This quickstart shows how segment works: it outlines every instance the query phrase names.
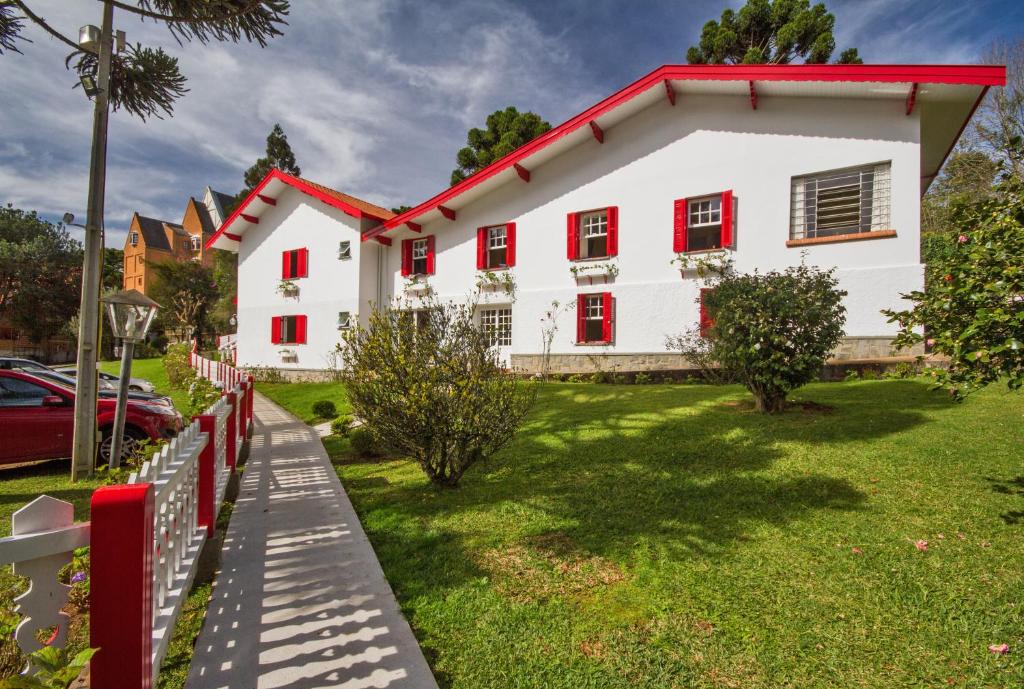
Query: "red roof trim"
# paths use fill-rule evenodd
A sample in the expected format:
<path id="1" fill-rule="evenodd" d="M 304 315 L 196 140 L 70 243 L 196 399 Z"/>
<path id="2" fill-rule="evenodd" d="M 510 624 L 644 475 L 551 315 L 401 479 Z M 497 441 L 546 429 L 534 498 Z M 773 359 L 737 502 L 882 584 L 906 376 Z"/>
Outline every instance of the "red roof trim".
<path id="1" fill-rule="evenodd" d="M 300 179 L 276 169 L 272 169 L 266 176 L 250 193 L 225 221 L 206 243 L 205 247 L 210 248 L 219 237 L 223 235 L 231 238 L 238 235 L 228 235 L 227 230 L 236 219 L 240 217 L 250 222 L 258 222 L 258 218 L 249 215 L 244 212 L 254 200 L 268 197 L 262 193 L 271 180 L 276 179 L 333 207 L 357 219 L 366 217 L 381 221 L 382 219 L 325 193 L 315 187 Z"/>
<path id="2" fill-rule="evenodd" d="M 988 86 L 1005 85 L 1005 67 L 988 65 L 830 65 L 668 65 L 658 68 L 595 105 L 451 187 L 410 210 L 394 217 L 367 232 L 368 237 L 390 230 L 418 217 L 505 170 L 618 106 L 645 92 L 662 80 L 731 81 L 815 81 L 828 82 L 937 83 Z"/>

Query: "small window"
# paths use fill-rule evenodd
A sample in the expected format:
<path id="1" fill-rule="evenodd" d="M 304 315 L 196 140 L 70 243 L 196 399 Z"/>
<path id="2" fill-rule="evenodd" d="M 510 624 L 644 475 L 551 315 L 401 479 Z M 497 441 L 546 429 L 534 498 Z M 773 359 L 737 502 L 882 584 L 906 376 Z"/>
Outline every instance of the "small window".
<path id="1" fill-rule="evenodd" d="M 686 239 L 686 251 L 697 251 L 721 248 L 722 226 L 721 195 L 716 196 L 689 200 L 688 205 L 688 217 Z"/>
<path id="2" fill-rule="evenodd" d="M 191 247 L 193 251 L 200 251 L 200 238 L 197 236 L 191 236 Z"/>
<path id="3" fill-rule="evenodd" d="M 134 247 L 138 245 L 138 241 L 139 237 L 138 232 L 132 232 L 130 235 L 130 245 Z"/>
<path id="4" fill-rule="evenodd" d="M 339 244 L 338 255 L 339 260 L 349 260 L 352 258 L 351 249 L 351 241 L 341 241 Z"/>
<path id="5" fill-rule="evenodd" d="M 307 277 L 308 253 L 308 249 L 302 248 L 283 252 L 282 257 L 283 261 L 282 270 L 282 279 L 291 279 Z"/>
<path id="6" fill-rule="evenodd" d="M 349 329 L 353 327 L 352 320 L 351 312 L 343 311 L 338 313 L 338 329 Z"/>
<path id="7" fill-rule="evenodd" d="M 507 266 L 507 247 L 508 247 L 506 226 L 503 225 L 489 228 L 487 229 L 487 268 L 501 268 Z"/>
<path id="8" fill-rule="evenodd" d="M 304 343 L 304 333 L 300 333 L 300 320 L 304 320 L 302 316 L 281 316 L 280 344 L 300 344 Z"/>
<path id="9" fill-rule="evenodd" d="M 503 308 L 499 309 L 486 309 L 481 311 L 481 328 L 490 346 L 511 346 L 512 342 L 511 333 L 512 312 L 510 308 Z"/>
<path id="10" fill-rule="evenodd" d="M 589 342 L 602 342 L 604 339 L 604 305 L 602 295 L 588 295 L 585 300 L 585 310 L 583 315 L 584 323 L 584 341 Z"/>
<path id="11" fill-rule="evenodd" d="M 791 198 L 791 239 L 811 238 L 863 233 L 890 228 L 890 163 L 883 163 L 793 178 Z"/>
<path id="12" fill-rule="evenodd" d="M 609 256 L 608 245 L 608 217 L 607 209 L 579 214 L 580 258 L 603 258 Z"/>
<path id="13" fill-rule="evenodd" d="M 426 275 L 428 272 L 428 265 L 429 243 L 426 238 L 412 240 L 412 274 L 417 275 Z"/>

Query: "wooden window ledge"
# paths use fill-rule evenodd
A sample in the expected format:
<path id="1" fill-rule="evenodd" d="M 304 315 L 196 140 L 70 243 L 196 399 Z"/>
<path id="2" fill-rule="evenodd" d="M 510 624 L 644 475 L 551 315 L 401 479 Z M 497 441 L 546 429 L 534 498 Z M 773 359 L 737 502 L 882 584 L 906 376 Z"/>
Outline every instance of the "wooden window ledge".
<path id="1" fill-rule="evenodd" d="M 875 239 L 893 238 L 897 236 L 896 230 L 879 230 L 875 231 L 820 237 L 795 239 L 786 240 L 786 247 L 794 247 L 844 242 Z"/>

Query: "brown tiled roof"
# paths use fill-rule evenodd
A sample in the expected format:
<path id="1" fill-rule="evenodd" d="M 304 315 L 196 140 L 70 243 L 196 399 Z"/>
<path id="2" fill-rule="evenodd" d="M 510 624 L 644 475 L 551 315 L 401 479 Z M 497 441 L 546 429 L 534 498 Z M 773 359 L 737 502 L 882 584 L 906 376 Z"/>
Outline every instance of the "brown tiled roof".
<path id="1" fill-rule="evenodd" d="M 217 229 L 211 216 L 208 208 L 202 203 L 198 201 L 192 196 L 188 202 L 194 206 L 202 228 L 202 234 L 205 236 L 212 235 Z"/>
<path id="2" fill-rule="evenodd" d="M 353 196 L 338 191 L 303 178 L 296 178 L 327 195 L 331 196 L 370 215 L 383 220 L 387 220 L 395 216 L 395 213 Z"/>
<path id="3" fill-rule="evenodd" d="M 183 230 L 180 225 L 136 214 L 139 228 L 142 233 L 147 247 L 153 249 L 171 251 L 171 247 L 168 241 L 164 228 L 165 225 L 169 226 L 173 231 Z"/>

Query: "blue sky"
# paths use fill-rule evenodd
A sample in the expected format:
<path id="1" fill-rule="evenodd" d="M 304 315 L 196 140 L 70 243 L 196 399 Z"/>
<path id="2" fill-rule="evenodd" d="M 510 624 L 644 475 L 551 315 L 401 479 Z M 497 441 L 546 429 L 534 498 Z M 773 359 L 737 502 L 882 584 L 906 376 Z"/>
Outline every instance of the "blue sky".
<path id="1" fill-rule="evenodd" d="M 230 194 L 241 188 L 243 171 L 263 152 L 265 136 L 275 122 L 281 122 L 307 178 L 386 206 L 418 203 L 444 188 L 468 128 L 482 125 L 488 112 L 509 105 L 531 110 L 556 125 L 659 65 L 685 61 L 685 50 L 697 40 L 702 24 L 739 0 L 608 0 L 499 2 L 495 0 L 295 0 L 286 34 L 263 49 L 245 44 L 179 44 L 159 26 L 119 12 L 114 20 L 132 42 L 162 46 L 178 59 L 191 88 L 169 119 L 141 122 L 120 111 L 112 116 L 108 151 L 107 244 L 121 247 L 132 211 L 179 222 L 189 195 L 199 196 L 207 184 Z M 64 47 L 30 26 L 23 54 L 0 55 L 0 201 L 58 218 L 66 209 L 84 217 L 91 131 L 91 106 L 63 67 Z M 1024 39 L 1024 3 L 1012 0 L 832 0 L 826 4 L 837 17 L 837 52 L 854 45 L 870 63 L 975 63 L 993 41 Z M 98 23 L 98 4 L 90 0 L 28 0 L 37 13 L 71 36 L 81 24 Z"/>

